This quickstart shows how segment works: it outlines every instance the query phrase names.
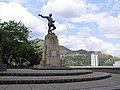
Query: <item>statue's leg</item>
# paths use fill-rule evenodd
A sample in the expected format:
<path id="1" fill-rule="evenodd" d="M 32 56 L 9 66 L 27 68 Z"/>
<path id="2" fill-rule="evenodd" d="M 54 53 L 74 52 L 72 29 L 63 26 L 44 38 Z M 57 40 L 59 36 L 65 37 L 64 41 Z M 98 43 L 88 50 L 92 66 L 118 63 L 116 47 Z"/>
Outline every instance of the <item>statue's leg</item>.
<path id="1" fill-rule="evenodd" d="M 48 24 L 48 34 L 50 34 L 51 30 L 50 31 L 51 28 L 50 24 L 49 26 Z"/>
<path id="2" fill-rule="evenodd" d="M 48 30 L 52 29 L 51 28 L 50 24 L 49 26 L 48 24 Z"/>
<path id="3" fill-rule="evenodd" d="M 54 30 L 57 28 L 54 26 L 53 29 Z"/>
<path id="4" fill-rule="evenodd" d="M 55 24 L 52 24 L 53 29 L 51 30 L 55 30 L 57 28 L 53 25 Z"/>

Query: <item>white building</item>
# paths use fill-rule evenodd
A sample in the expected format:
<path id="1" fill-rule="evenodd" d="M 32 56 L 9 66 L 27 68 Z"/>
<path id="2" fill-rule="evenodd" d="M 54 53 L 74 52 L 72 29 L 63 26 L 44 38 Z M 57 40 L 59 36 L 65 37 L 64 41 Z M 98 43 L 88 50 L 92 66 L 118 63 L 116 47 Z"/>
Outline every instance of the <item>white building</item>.
<path id="1" fill-rule="evenodd" d="M 120 61 L 115 61 L 115 64 L 114 62 L 113 66 L 117 66 L 118 67 L 119 66 L 120 68 Z"/>
<path id="2" fill-rule="evenodd" d="M 99 56 L 95 54 L 91 54 L 91 66 L 98 66 L 99 64 L 98 57 Z"/>

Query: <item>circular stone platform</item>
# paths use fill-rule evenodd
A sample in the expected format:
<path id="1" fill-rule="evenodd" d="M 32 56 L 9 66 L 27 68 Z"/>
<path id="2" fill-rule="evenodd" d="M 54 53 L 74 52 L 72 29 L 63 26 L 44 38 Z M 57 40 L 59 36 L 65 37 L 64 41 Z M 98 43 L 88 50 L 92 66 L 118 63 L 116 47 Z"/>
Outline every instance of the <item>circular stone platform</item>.
<path id="1" fill-rule="evenodd" d="M 35 66 L 37 67 L 33 67 L 30 69 L 39 70 L 73 70 L 73 68 L 68 67 L 56 66 L 50 66 L 52 67 L 48 66 L 50 67 L 45 66 L 47 67 L 41 66 Z"/>
<path id="2" fill-rule="evenodd" d="M 97 72 L 93 72 L 89 70 L 39 70 L 23 69 L 9 69 L 5 72 L 0 72 L 0 84 L 40 84 L 55 83 L 61 83 L 76 82 L 88 81 L 97 80 L 104 79 L 110 77 L 111 77 L 111 75 L 107 73 Z"/>
<path id="3" fill-rule="evenodd" d="M 8 69 L 8 70 L 4 72 L 0 72 L 0 76 L 69 76 L 67 75 L 71 76 L 72 74 L 72 76 L 75 75 L 80 75 L 93 73 L 93 71 L 89 70 L 38 70 L 24 69 Z"/>

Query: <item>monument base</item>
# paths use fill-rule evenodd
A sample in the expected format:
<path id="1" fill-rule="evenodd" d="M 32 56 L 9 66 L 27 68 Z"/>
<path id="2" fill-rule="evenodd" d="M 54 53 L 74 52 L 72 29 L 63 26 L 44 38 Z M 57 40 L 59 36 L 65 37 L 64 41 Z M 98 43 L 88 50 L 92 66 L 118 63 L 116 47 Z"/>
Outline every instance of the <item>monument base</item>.
<path id="1" fill-rule="evenodd" d="M 57 37 L 54 33 L 48 33 L 45 37 L 44 44 L 43 57 L 41 62 L 41 66 L 50 67 L 60 67 L 61 66 L 60 55 L 60 50 Z"/>

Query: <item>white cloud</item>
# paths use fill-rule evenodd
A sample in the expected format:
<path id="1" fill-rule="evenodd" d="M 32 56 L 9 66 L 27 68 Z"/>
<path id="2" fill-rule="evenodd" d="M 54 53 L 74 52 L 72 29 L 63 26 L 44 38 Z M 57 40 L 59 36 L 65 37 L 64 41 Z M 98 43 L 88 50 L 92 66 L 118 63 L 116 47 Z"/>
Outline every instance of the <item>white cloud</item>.
<path id="1" fill-rule="evenodd" d="M 83 13 L 87 12 L 88 10 L 95 11 L 93 10 L 98 10 L 98 7 L 95 5 L 89 3 L 88 5 L 85 0 L 49 0 L 46 5 L 44 5 L 41 9 L 41 11 L 45 14 L 52 13 L 58 16 L 61 16 L 65 18 L 77 17 L 81 15 Z"/>
<path id="2" fill-rule="evenodd" d="M 105 3 L 103 4 L 106 9 L 110 14 L 114 14 L 118 15 L 120 12 L 120 0 L 105 0 Z"/>
<path id="3" fill-rule="evenodd" d="M 107 16 L 108 17 L 103 17 L 102 20 L 99 20 L 99 27 L 102 31 L 102 29 L 107 31 L 105 35 L 107 38 L 120 38 L 120 18 L 119 17 Z"/>
<path id="4" fill-rule="evenodd" d="M 90 32 L 88 29 L 88 33 L 86 29 L 86 31 L 81 33 L 81 31 L 75 35 L 67 35 L 63 34 L 59 36 L 59 40 L 60 44 L 65 46 L 71 49 L 72 50 L 77 50 L 82 49 L 96 51 L 101 51 L 105 53 L 120 57 L 120 46 L 119 44 L 115 45 L 111 44 L 113 43 L 102 41 L 104 40 L 99 39 L 96 37 L 92 36 L 89 34 Z M 84 36 L 81 36 L 82 35 Z"/>
<path id="5" fill-rule="evenodd" d="M 112 55 L 114 55 L 120 57 L 120 44 L 116 44 L 116 46 L 115 44 L 116 50 L 113 51 Z"/>
<path id="6" fill-rule="evenodd" d="M 32 32 L 33 33 L 31 33 L 33 37 L 40 37 L 44 34 L 46 34 L 44 33 L 48 31 L 45 30 L 45 23 L 41 20 L 34 16 L 30 13 L 21 5 L 15 2 L 6 3 L 2 2 L 0 4 L 0 18 L 4 21 L 14 20 L 17 21 L 21 21 L 28 27 L 29 27 Z"/>
<path id="7" fill-rule="evenodd" d="M 90 37 L 91 35 L 91 31 L 88 27 L 84 27 L 80 29 L 79 29 L 77 33 L 74 35 L 65 35 L 65 33 L 60 35 L 59 34 L 59 39 L 60 45 L 64 45 L 72 50 L 75 50 L 84 49 L 88 50 L 85 44 L 86 42 L 86 38 Z"/>
<path id="8" fill-rule="evenodd" d="M 91 29 L 87 27 L 83 27 L 82 29 L 81 27 L 77 34 L 78 37 L 81 38 L 86 38 L 90 36 L 91 36 L 91 32 L 92 30 Z"/>
<path id="9" fill-rule="evenodd" d="M 111 39 L 120 39 L 120 34 L 116 32 L 117 33 L 111 33 L 105 34 L 105 37 Z"/>
<path id="10" fill-rule="evenodd" d="M 120 16 L 118 15 L 117 17 L 111 16 L 106 13 L 93 13 L 95 14 L 92 13 L 90 14 L 84 14 L 79 17 L 75 18 L 71 18 L 71 20 L 73 23 L 88 22 L 96 22 L 94 23 L 98 24 L 98 29 L 102 31 L 100 32 L 105 32 L 105 37 L 108 38 L 120 38 Z"/>
<path id="11" fill-rule="evenodd" d="M 22 3 L 24 3 L 28 1 L 29 0 L 7 0 L 10 2 Z"/>
<path id="12" fill-rule="evenodd" d="M 105 42 L 102 40 L 92 36 L 88 37 L 87 40 L 86 45 L 89 50 L 93 50 L 102 51 L 110 54 L 111 52 L 112 51 L 116 49 L 114 45 L 109 42 Z"/>
<path id="13" fill-rule="evenodd" d="M 88 22 L 95 22 L 100 19 L 101 20 L 105 15 L 106 17 L 107 13 L 86 13 L 84 14 L 83 14 L 79 17 L 75 17 L 74 19 L 74 17 L 69 20 L 72 20 L 70 21 L 74 23 L 85 22 L 83 21 Z"/>
<path id="14" fill-rule="evenodd" d="M 61 33 L 67 31 L 69 28 L 69 23 L 60 24 L 59 22 L 55 22 L 56 29 L 55 32 L 57 33 Z"/>
<path id="15" fill-rule="evenodd" d="M 81 38 L 77 38 L 76 36 L 72 35 L 66 36 L 68 35 L 62 34 L 59 36 L 59 41 L 60 45 L 63 45 L 72 50 L 78 50 L 82 48 L 83 49 L 88 49 L 84 46 L 86 45 L 83 43 Z"/>

